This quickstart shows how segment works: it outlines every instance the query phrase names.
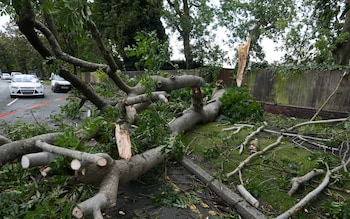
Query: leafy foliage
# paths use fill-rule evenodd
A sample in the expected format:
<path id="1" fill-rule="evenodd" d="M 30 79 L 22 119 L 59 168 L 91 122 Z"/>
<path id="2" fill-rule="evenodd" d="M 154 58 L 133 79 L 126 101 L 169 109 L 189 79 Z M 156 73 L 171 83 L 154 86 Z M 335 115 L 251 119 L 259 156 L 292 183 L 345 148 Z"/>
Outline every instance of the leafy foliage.
<path id="1" fill-rule="evenodd" d="M 44 134 L 50 131 L 50 127 L 45 124 L 41 123 L 34 123 L 34 124 L 18 121 L 14 124 L 11 124 L 5 121 L 4 120 L 1 124 L 3 131 L 9 139 L 13 140 L 13 141 L 25 139 L 31 137 L 42 134 Z"/>
<path id="2" fill-rule="evenodd" d="M 168 137 L 162 150 L 163 154 L 165 152 L 167 152 L 169 157 L 172 157 L 176 159 L 177 160 L 182 160 L 184 155 L 185 155 L 185 147 L 181 139 L 181 136 L 179 135 L 175 136 L 172 136 Z"/>
<path id="3" fill-rule="evenodd" d="M 137 154 L 142 152 L 146 149 L 153 146 L 157 146 L 165 144 L 169 135 L 168 130 L 166 126 L 166 122 L 169 115 L 167 111 L 163 107 L 163 110 L 156 111 L 152 109 L 145 110 L 138 116 L 137 123 L 137 127 L 131 137 L 131 139 L 133 146 L 133 154 Z"/>
<path id="4" fill-rule="evenodd" d="M 160 69 L 166 63 L 170 63 L 170 53 L 168 50 L 169 44 L 168 42 L 162 43 L 158 38 L 155 31 L 149 33 L 143 32 L 139 32 L 135 37 L 136 45 L 130 46 L 125 49 L 126 53 L 129 57 L 136 57 L 139 61 L 135 62 L 135 66 L 137 70 L 143 70 L 145 69 L 149 71 L 155 71 Z"/>
<path id="5" fill-rule="evenodd" d="M 183 192 L 176 190 L 172 187 L 169 185 L 167 185 L 160 189 L 159 193 L 154 194 L 150 197 L 153 204 L 159 204 L 163 205 L 167 207 L 171 207 L 186 208 L 190 206 L 191 204 L 195 204 L 199 202 L 200 199 L 196 195 L 194 192 Z"/>
<path id="6" fill-rule="evenodd" d="M 226 116 L 227 120 L 233 123 L 244 120 L 249 119 L 256 121 L 261 121 L 263 114 L 261 104 L 257 103 L 254 97 L 249 93 L 248 89 L 244 88 L 235 88 L 231 89 L 228 89 L 225 93 L 220 100 L 222 103 L 221 114 Z"/>
<path id="7" fill-rule="evenodd" d="M 349 218 L 350 216 L 350 204 L 348 200 L 346 201 L 336 201 L 328 200 L 322 203 L 322 212 L 327 216 L 333 218 Z"/>
<path id="8" fill-rule="evenodd" d="M 85 199 L 92 195 L 92 188 L 89 186 L 71 186 L 66 183 L 67 177 L 66 175 L 57 175 L 50 177 L 44 178 L 41 176 L 38 168 L 34 168 L 23 170 L 20 164 L 11 164 L 0 169 L 1 180 L 0 183 L 0 187 L 3 188 L 0 194 L 0 206 L 1 204 L 0 215 L 4 218 L 24 218 L 28 219 L 41 218 L 57 218 L 58 215 L 63 218 L 71 218 L 71 210 L 74 206 L 76 201 L 86 200 Z"/>
<path id="9" fill-rule="evenodd" d="M 182 1 L 177 0 L 173 1 L 169 1 L 164 5 L 163 16 L 164 20 L 170 29 L 179 36 L 179 38 L 182 42 L 183 48 L 183 52 L 185 56 L 186 68 L 193 68 L 195 62 L 204 64 L 205 63 L 216 64 L 220 61 L 225 60 L 223 51 L 216 45 L 215 40 L 216 36 L 213 30 L 215 29 L 214 23 L 215 13 L 214 7 L 206 0 L 190 0 Z"/>
<path id="10" fill-rule="evenodd" d="M 307 148 L 292 139 L 284 138 L 281 144 L 273 150 L 256 157 L 251 160 L 242 170 L 241 178 L 246 189 L 257 198 L 264 207 L 263 212 L 269 217 L 273 217 L 287 210 L 318 185 L 322 181 L 323 176 L 316 177 L 301 186 L 297 192 L 293 196 L 289 196 L 287 193 L 290 188 L 290 182 L 292 178 L 303 175 L 317 168 L 325 169 L 325 162 L 332 168 L 340 165 L 342 156 L 335 156 L 330 153 L 325 153 L 323 149 L 319 150 Z M 198 163 L 204 162 L 213 164 L 210 169 L 206 168 L 214 173 L 222 173 L 226 174 L 232 171 L 244 160 L 251 155 L 247 148 L 239 155 L 237 146 L 245 140 L 246 136 L 253 132 L 258 127 L 250 128 L 245 128 L 236 134 L 232 134 L 235 130 L 222 132 L 221 128 L 230 128 L 231 125 L 221 124 L 219 128 L 217 123 L 207 124 L 189 132 L 184 137 L 184 144 L 190 144 L 191 149 L 196 155 L 200 155 L 201 159 Z M 296 214 L 294 218 L 308 218 L 311 214 L 316 217 L 339 218 L 348 218 L 349 205 L 347 189 L 349 185 L 349 175 L 342 170 L 338 173 L 332 174 L 327 195 L 322 194 L 316 198 L 317 199 L 305 207 L 305 212 L 301 211 Z M 349 134 L 339 135 L 334 133 L 343 133 L 348 122 L 344 122 L 337 125 L 321 124 L 299 127 L 297 131 L 302 131 L 303 135 L 306 135 L 318 137 L 317 132 L 321 133 L 323 139 L 332 136 L 341 140 L 347 143 Z M 288 118 L 284 116 L 265 113 L 263 116 L 265 121 L 269 121 L 269 126 L 284 129 L 299 123 L 304 122 L 304 120 L 295 118 Z M 277 136 L 261 132 L 256 136 L 259 140 L 258 150 L 261 150 L 275 141 Z M 239 175 L 237 174 L 229 178 L 221 178 L 223 183 L 233 189 L 241 183 Z M 240 123 L 250 123 L 250 117 Z M 343 149 L 347 148 L 344 142 Z M 219 156 L 216 156 L 218 150 Z M 323 142 L 321 144 L 329 144 Z"/>
<path id="11" fill-rule="evenodd" d="M 123 48 L 136 44 L 135 38 L 139 32 L 143 31 L 146 33 L 153 31 L 155 31 L 157 37 L 161 42 L 165 42 L 167 38 L 164 28 L 160 19 L 163 2 L 159 1 L 148 0 L 142 1 L 128 0 L 124 1 L 100 0 L 95 0 L 92 4 L 92 16 L 100 30 L 104 38 L 109 41 L 109 45 L 116 54 L 115 56 L 122 60 L 124 65 L 119 66 L 125 66 L 126 69 L 131 70 L 135 70 L 135 62 L 139 62 L 139 60 L 128 56 Z"/>
<path id="12" fill-rule="evenodd" d="M 65 116 L 69 119 L 80 119 L 82 115 L 82 111 L 80 108 L 80 99 L 76 98 L 72 96 L 71 96 L 66 99 L 68 100 L 67 104 L 60 106 L 61 110 L 61 112 L 65 114 Z"/>

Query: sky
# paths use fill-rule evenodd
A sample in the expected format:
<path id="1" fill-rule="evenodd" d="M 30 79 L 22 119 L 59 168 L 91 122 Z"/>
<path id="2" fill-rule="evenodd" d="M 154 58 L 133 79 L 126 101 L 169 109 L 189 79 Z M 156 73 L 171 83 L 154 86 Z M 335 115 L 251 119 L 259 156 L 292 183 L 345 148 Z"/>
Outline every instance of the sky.
<path id="1" fill-rule="evenodd" d="M 10 19 L 8 15 L 3 15 L 5 16 L 0 16 L 0 26 L 2 30 L 3 28 L 3 27 L 9 20 Z"/>
<path id="2" fill-rule="evenodd" d="M 266 60 L 270 63 L 272 63 L 281 59 L 281 58 L 284 54 L 283 52 L 277 51 L 274 49 L 279 45 L 268 39 L 263 39 L 262 42 L 262 46 L 265 52 L 266 56 Z M 177 41 L 176 37 L 170 37 L 170 46 L 172 47 L 173 55 L 172 59 L 178 60 L 180 59 L 184 60 L 184 56 L 180 51 L 182 47 L 182 43 Z M 0 29 L 3 29 L 5 24 L 10 20 L 9 16 L 0 16 Z M 235 49 L 238 45 L 241 42 L 237 42 L 237 46 L 228 52 L 228 56 L 231 60 L 235 57 L 236 49 Z M 231 68 L 235 67 L 230 64 L 225 64 L 224 62 L 223 67 L 226 68 Z M 232 63 L 236 63 L 233 59 Z"/>

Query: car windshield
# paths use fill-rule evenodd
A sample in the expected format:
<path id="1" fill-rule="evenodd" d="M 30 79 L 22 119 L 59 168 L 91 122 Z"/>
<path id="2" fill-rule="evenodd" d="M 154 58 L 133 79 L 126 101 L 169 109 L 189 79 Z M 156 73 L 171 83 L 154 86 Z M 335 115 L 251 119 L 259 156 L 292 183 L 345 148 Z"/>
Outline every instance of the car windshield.
<path id="1" fill-rule="evenodd" d="M 65 81 L 65 79 L 58 75 L 54 75 L 53 78 L 53 80 L 61 81 Z"/>
<path id="2" fill-rule="evenodd" d="M 31 75 L 15 75 L 12 80 L 14 81 L 12 82 L 39 82 L 37 81 L 39 80 Z"/>

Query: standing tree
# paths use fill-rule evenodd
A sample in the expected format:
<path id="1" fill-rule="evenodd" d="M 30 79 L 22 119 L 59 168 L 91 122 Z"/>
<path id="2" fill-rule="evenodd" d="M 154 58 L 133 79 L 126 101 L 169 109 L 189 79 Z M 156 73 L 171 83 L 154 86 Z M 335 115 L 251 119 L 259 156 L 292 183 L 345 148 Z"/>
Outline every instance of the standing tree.
<path id="1" fill-rule="evenodd" d="M 21 71 L 25 73 L 28 73 L 32 71 L 39 70 L 42 68 L 42 59 L 38 53 L 28 42 L 25 38 L 18 30 L 18 28 L 14 27 L 13 24 L 9 23 L 6 28 L 6 32 L 1 32 L 0 45 L 1 48 L 0 53 L 1 60 L 0 61 L 0 69 L 5 72 L 17 71 Z"/>
<path id="2" fill-rule="evenodd" d="M 198 63 L 218 61 L 222 61 L 224 58 L 221 51 L 218 46 L 213 46 L 215 37 L 214 30 L 215 29 L 213 24 L 215 20 L 214 6 L 210 5 L 210 2 L 203 0 L 166 0 L 167 4 L 165 7 L 163 15 L 167 24 L 171 29 L 179 34 L 179 38 L 182 42 L 186 65 L 186 69 L 193 68 L 196 62 Z"/>
<path id="3" fill-rule="evenodd" d="M 305 2 L 306 6 L 311 7 L 312 11 L 312 18 L 314 27 L 313 32 L 314 39 L 316 39 L 316 47 L 318 51 L 316 57 L 320 63 L 331 60 L 332 57 L 335 64 L 342 65 L 348 65 L 350 60 L 350 56 L 349 52 L 350 46 L 350 0 L 334 1 L 335 0 L 329 1 L 314 1 L 312 0 Z"/>
<path id="4" fill-rule="evenodd" d="M 293 0 L 283 1 L 264 1 L 254 0 L 246 2 L 238 1 L 221 1 L 221 5 L 219 7 L 218 15 L 220 23 L 224 25 L 228 31 L 228 36 L 231 44 L 240 41 L 244 40 L 245 43 L 241 43 L 237 48 L 238 60 L 238 65 L 236 79 L 237 86 L 240 87 L 242 82 L 245 68 L 248 64 L 250 57 L 252 57 L 256 60 L 262 60 L 265 56 L 259 43 L 265 37 L 271 38 L 275 41 L 278 41 L 278 38 L 292 20 L 294 12 Z"/>
<path id="5" fill-rule="evenodd" d="M 228 31 L 228 38 L 230 39 L 230 43 L 245 42 L 250 36 L 252 40 L 251 45 L 251 51 L 250 55 L 257 60 L 264 58 L 266 56 L 262 52 L 261 41 L 264 37 L 272 39 L 277 42 L 295 16 L 295 8 L 293 0 L 282 1 L 278 0 L 266 1 L 255 0 L 251 1 L 219 1 L 222 3 L 219 7 L 218 17 L 220 22 Z"/>
<path id="6" fill-rule="evenodd" d="M 114 49 L 114 51 L 118 54 L 117 58 L 121 59 L 126 69 L 130 70 L 135 69 L 134 63 L 138 61 L 127 55 L 124 50 L 126 47 L 131 46 L 136 43 L 135 38 L 139 32 L 143 31 L 146 32 L 150 32 L 155 31 L 158 38 L 164 43 L 167 39 L 164 28 L 160 19 L 163 5 L 162 1 L 139 0 L 115 1 L 110 0 L 106 1 L 99 0 L 92 2 L 92 16 L 95 22 L 105 39 L 108 40 L 108 46 Z"/>

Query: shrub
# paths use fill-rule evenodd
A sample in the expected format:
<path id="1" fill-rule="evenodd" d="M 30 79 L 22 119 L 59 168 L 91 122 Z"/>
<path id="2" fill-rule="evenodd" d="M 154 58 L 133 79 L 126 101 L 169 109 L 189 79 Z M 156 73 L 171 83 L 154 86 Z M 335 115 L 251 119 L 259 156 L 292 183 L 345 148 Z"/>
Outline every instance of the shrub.
<path id="1" fill-rule="evenodd" d="M 220 100 L 222 103 L 221 114 L 225 116 L 229 122 L 233 123 L 244 120 L 249 119 L 255 121 L 261 121 L 263 117 L 262 105 L 256 101 L 254 97 L 249 93 L 248 89 L 244 88 L 239 88 L 238 87 L 227 90 Z"/>

